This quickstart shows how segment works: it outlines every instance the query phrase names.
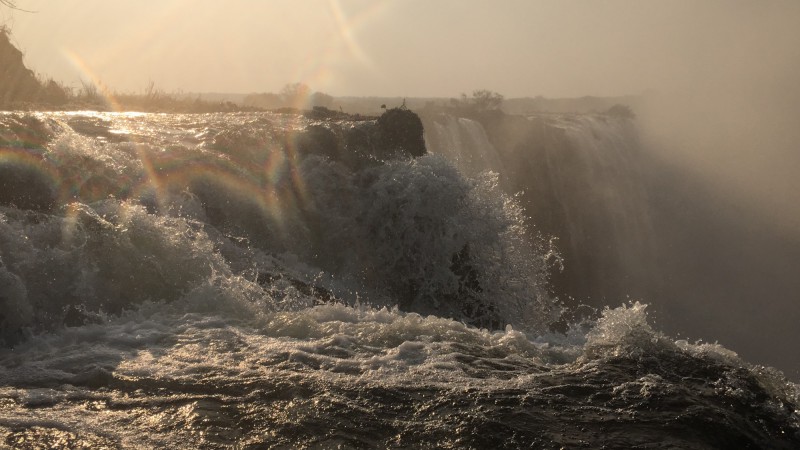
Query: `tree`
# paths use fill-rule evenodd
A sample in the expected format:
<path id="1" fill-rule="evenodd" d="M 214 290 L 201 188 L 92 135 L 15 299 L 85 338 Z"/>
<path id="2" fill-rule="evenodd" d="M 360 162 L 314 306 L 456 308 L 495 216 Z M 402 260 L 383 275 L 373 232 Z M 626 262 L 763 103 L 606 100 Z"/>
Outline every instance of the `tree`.
<path id="1" fill-rule="evenodd" d="M 477 110 L 482 111 L 495 110 L 500 108 L 504 100 L 504 96 L 498 93 L 483 89 L 484 90 L 474 90 L 472 96 L 472 103 Z"/>
<path id="2" fill-rule="evenodd" d="M 332 104 L 334 100 L 333 96 L 320 92 L 316 92 L 311 95 L 310 102 L 311 107 L 322 107 L 329 108 Z"/>
<path id="3" fill-rule="evenodd" d="M 26 12 L 32 12 L 18 7 L 15 0 L 0 0 L 0 5 L 8 7 L 8 8 Z"/>
<path id="4" fill-rule="evenodd" d="M 468 97 L 466 94 L 462 94 L 460 99 L 451 99 L 451 104 L 453 108 L 477 112 L 481 112 L 499 110 L 503 102 L 504 98 L 501 94 L 484 89 L 472 91 L 472 97 Z"/>
<path id="5" fill-rule="evenodd" d="M 298 83 L 291 83 L 284 86 L 279 95 L 284 105 L 285 106 L 299 108 L 305 104 L 311 92 L 310 88 L 304 83 L 296 82 Z"/>
<path id="6" fill-rule="evenodd" d="M 245 96 L 242 103 L 246 106 L 268 109 L 278 108 L 282 106 L 282 100 L 279 95 L 272 93 L 253 93 Z"/>

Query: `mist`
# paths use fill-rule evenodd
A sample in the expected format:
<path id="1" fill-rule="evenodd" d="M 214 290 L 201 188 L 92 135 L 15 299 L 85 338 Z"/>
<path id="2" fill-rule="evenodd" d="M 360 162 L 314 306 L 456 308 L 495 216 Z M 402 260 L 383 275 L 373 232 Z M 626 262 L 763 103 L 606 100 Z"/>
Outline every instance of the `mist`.
<path id="1" fill-rule="evenodd" d="M 789 234 L 797 234 L 800 229 L 800 209 L 796 206 L 800 197 L 800 180 L 796 175 L 800 165 L 799 131 L 796 125 L 800 112 L 800 95 L 796 83 L 768 84 L 760 86 L 739 84 L 740 94 L 713 89 L 667 95 L 654 94 L 647 97 L 638 112 L 640 127 L 648 148 L 660 158 L 697 175 L 767 220 L 779 231 Z M 800 77 L 800 69 L 796 73 Z"/>
<path id="2" fill-rule="evenodd" d="M 551 97 L 605 96 L 635 94 L 654 89 L 660 92 L 705 92 L 713 85 L 729 95 L 741 95 L 740 87 L 789 83 L 796 60 L 797 24 L 800 19 L 800 7 L 794 2 L 696 1 L 644 2 L 625 0 L 574 5 L 553 1 L 510 1 L 496 4 L 479 1 L 398 2 L 345 0 L 294 2 L 254 2 L 235 0 L 226 3 L 173 0 L 143 8 L 135 1 L 19 0 L 18 6 L 36 13 L 1 11 L 32 69 L 74 86 L 81 79 L 99 80 L 113 90 L 139 90 L 151 80 L 162 89 L 189 92 L 274 92 L 287 83 L 303 82 L 315 90 L 338 96 L 450 97 L 486 87 L 509 98 L 540 95 Z"/>
<path id="3" fill-rule="evenodd" d="M 799 38 L 800 4 L 787 2 L 728 2 L 729 7 L 696 16 L 693 40 L 684 44 L 695 51 L 695 57 L 687 59 L 673 72 L 684 75 L 649 92 L 639 113 L 640 125 L 650 147 L 665 159 L 699 173 L 709 181 L 746 202 L 778 227 L 788 232 L 800 230 L 800 208 L 796 208 L 800 187 L 795 175 L 800 166 L 799 131 L 796 123 L 800 113 L 800 48 L 797 44 Z M 682 34 L 681 27 L 676 25 L 676 33 Z"/>
<path id="4" fill-rule="evenodd" d="M 798 45 L 799 4 L 740 3 L 725 27 L 710 27 L 705 31 L 706 40 L 697 40 L 698 59 L 681 67 L 689 76 L 663 88 L 647 92 L 637 110 L 644 146 L 661 170 L 653 181 L 653 206 L 660 221 L 661 263 L 665 277 L 660 320 L 668 331 L 696 339 L 717 340 L 753 360 L 782 367 L 795 378 L 800 374 L 800 362 L 792 350 L 800 337 L 795 329 L 800 318 L 800 283 L 796 274 L 800 264 L 800 160 L 800 129 L 796 126 L 800 111 L 800 49 Z"/>

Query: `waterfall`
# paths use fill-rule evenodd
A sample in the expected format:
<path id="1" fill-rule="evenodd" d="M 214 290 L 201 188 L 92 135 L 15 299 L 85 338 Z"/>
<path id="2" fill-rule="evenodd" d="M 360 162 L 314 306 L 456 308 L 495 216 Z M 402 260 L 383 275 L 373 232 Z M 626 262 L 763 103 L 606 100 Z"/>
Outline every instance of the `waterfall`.
<path id="1" fill-rule="evenodd" d="M 800 284 L 794 270 L 800 260 L 800 243 L 760 213 L 747 207 L 731 192 L 715 188 L 701 172 L 669 163 L 641 142 L 636 119 L 602 114 L 539 114 L 530 116 L 495 114 L 471 119 L 428 116 L 425 126 L 431 151 L 439 152 L 464 166 L 464 160 L 474 163 L 465 170 L 499 169 L 499 179 L 507 194 L 516 196 L 528 217 L 527 226 L 536 233 L 552 237 L 563 261 L 563 270 L 550 270 L 551 291 L 569 306 L 588 305 L 595 309 L 639 299 L 648 303 L 666 332 L 729 344 L 743 354 L 798 373 L 800 364 L 791 349 L 773 344 L 798 340 L 796 325 L 800 308 L 795 300 Z M 498 163 L 481 165 L 473 155 L 496 155 Z M 476 136 L 486 137 L 484 150 L 475 149 Z M 768 331 L 756 324 L 765 319 L 771 324 Z"/>
<path id="2" fill-rule="evenodd" d="M 644 185 L 640 145 L 633 122 L 629 119 L 602 115 L 569 115 L 505 116 L 499 121 L 488 121 L 488 131 L 478 120 L 441 114 L 427 119 L 426 140 L 431 152 L 443 154 L 464 172 L 473 173 L 488 170 L 499 172 L 503 187 L 511 194 L 518 194 L 529 218 L 529 226 L 557 238 L 557 245 L 566 262 L 563 272 L 551 274 L 556 294 L 596 306 L 620 302 L 630 297 L 643 297 L 658 287 L 658 275 L 654 267 L 653 232 Z"/>
<path id="3" fill-rule="evenodd" d="M 481 123 L 472 119 L 445 114 L 440 114 L 426 127 L 425 138 L 427 148 L 433 153 L 440 154 L 446 157 L 461 171 L 466 174 L 473 175 L 488 170 L 504 174 L 503 159 L 490 141 Z"/>

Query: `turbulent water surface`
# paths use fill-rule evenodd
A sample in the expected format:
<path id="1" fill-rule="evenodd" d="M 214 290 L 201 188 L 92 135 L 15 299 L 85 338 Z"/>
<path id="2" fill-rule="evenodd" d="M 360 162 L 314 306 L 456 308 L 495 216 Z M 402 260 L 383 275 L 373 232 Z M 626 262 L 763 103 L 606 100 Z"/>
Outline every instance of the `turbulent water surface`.
<path id="1" fill-rule="evenodd" d="M 466 119 L 449 118 L 440 124 L 438 139 L 451 150 L 413 158 L 386 143 L 375 120 L 321 120 L 280 114 L 152 115 L 79 112 L 0 115 L 0 446 L 12 448 L 734 448 L 797 448 L 800 444 L 800 391 L 776 370 L 748 364 L 726 347 L 673 340 L 648 325 L 645 305 L 636 302 L 603 311 L 599 318 L 567 321 L 548 287 L 548 273 L 562 261 L 547 236 L 530 227 L 518 198 L 503 194 L 497 175 L 478 168 L 504 170 L 482 130 Z M 578 136 L 611 122 L 585 118 L 560 125 Z"/>

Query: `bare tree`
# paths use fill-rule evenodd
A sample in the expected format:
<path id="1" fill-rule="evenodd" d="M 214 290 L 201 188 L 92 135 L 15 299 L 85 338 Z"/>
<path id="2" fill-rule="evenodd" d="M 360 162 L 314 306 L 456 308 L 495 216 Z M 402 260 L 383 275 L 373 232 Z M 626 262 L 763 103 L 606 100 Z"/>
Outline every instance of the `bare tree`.
<path id="1" fill-rule="evenodd" d="M 462 92 L 461 99 L 451 99 L 450 102 L 452 107 L 464 110 L 470 110 L 474 112 L 478 112 L 495 111 L 500 109 L 504 100 L 503 95 L 486 89 L 474 90 L 471 98 Z"/>
<path id="2" fill-rule="evenodd" d="M 307 100 L 311 90 L 306 84 L 298 82 L 296 83 L 291 83 L 284 86 L 279 95 L 281 98 L 285 106 L 300 107 Z"/>
<path id="3" fill-rule="evenodd" d="M 12 9 L 21 9 L 17 7 L 15 1 L 13 0 L 0 0 L 0 5 L 2 5 Z"/>
<path id="4" fill-rule="evenodd" d="M 15 0 L 0 0 L 0 6 L 5 6 L 11 9 L 13 9 L 26 12 L 31 12 L 33 11 L 26 10 L 18 7 Z"/>
<path id="5" fill-rule="evenodd" d="M 472 103 L 479 111 L 494 110 L 499 109 L 503 102 L 504 98 L 501 94 L 484 89 L 473 91 Z"/>

